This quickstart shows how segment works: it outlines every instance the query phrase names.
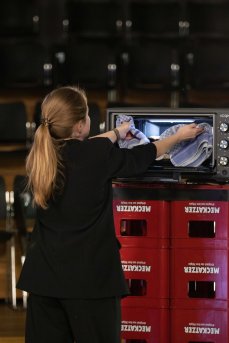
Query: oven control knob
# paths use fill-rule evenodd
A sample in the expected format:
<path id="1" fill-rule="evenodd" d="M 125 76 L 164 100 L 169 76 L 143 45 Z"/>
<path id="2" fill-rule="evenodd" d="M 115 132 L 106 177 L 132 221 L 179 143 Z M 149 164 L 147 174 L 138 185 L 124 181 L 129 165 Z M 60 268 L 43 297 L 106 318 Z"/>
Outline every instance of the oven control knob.
<path id="1" fill-rule="evenodd" d="M 220 126 L 220 131 L 223 132 L 227 132 L 229 128 L 229 125 L 226 123 L 221 123 Z"/>
<path id="2" fill-rule="evenodd" d="M 220 144 L 220 148 L 223 149 L 227 149 L 228 147 L 228 141 L 226 140 L 221 140 L 219 146 Z"/>
<path id="3" fill-rule="evenodd" d="M 228 164 L 228 158 L 226 157 L 220 157 L 219 162 L 220 165 L 225 166 Z"/>

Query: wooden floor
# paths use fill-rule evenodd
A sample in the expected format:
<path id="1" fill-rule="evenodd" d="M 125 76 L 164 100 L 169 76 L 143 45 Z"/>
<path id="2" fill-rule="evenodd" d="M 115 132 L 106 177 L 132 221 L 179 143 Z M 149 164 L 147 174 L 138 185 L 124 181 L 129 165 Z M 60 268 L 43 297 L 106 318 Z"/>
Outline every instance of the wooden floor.
<path id="1" fill-rule="evenodd" d="M 23 310 L 13 310 L 7 305 L 3 302 L 1 300 L 0 305 L 0 343 L 24 343 L 24 335 L 25 315 L 25 311 Z"/>

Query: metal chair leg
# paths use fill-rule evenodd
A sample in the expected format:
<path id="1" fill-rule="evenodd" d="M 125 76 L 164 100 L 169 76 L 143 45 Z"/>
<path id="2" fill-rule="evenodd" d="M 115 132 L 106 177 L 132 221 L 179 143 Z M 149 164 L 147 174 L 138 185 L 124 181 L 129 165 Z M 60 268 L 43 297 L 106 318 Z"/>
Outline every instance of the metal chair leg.
<path id="1" fill-rule="evenodd" d="M 15 239 L 16 238 L 12 237 L 9 242 L 8 248 L 9 250 L 9 265 L 10 263 L 9 270 L 9 278 L 8 295 L 10 304 L 14 310 L 15 309 L 17 308 L 16 284 L 16 254 L 15 243 Z"/>
<path id="2" fill-rule="evenodd" d="M 27 303 L 28 293 L 26 291 L 22 291 L 22 295 L 23 307 L 25 310 L 27 307 Z M 25 256 L 23 256 L 25 255 L 21 256 L 21 262 L 23 266 L 25 260 Z"/>

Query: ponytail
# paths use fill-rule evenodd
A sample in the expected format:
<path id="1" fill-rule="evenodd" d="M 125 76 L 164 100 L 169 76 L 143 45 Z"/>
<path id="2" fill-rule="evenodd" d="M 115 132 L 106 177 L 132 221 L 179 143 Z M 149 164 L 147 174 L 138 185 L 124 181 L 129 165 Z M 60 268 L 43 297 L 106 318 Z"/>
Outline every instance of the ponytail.
<path id="1" fill-rule="evenodd" d="M 47 95 L 42 104 L 42 119 L 41 124 L 37 129 L 34 136 L 34 141 L 31 149 L 26 161 L 26 170 L 28 177 L 28 186 L 31 190 L 33 194 L 35 204 L 47 210 L 48 205 L 48 200 L 53 196 L 55 191 L 62 190 L 64 183 L 64 168 L 62 161 L 60 150 L 64 144 L 64 139 L 71 138 L 73 127 L 79 120 L 85 120 L 88 111 L 86 95 L 83 91 L 75 87 L 62 87 L 53 91 Z"/>
<path id="2" fill-rule="evenodd" d="M 56 139 L 52 138 L 49 132 L 48 126 L 40 125 L 36 131 L 34 139 L 34 143 L 28 156 L 26 162 L 26 171 L 28 175 L 28 185 L 32 192 L 34 197 L 34 202 L 38 205 L 45 209 L 47 208 L 47 201 L 53 194 L 53 190 L 57 188 L 57 171 L 62 169 L 61 157 L 59 152 L 61 144 Z"/>

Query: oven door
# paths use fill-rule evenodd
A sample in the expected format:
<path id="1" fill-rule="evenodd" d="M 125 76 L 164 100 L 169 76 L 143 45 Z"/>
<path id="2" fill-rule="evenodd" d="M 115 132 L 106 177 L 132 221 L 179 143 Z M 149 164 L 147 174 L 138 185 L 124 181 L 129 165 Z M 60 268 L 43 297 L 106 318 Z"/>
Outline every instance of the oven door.
<path id="1" fill-rule="evenodd" d="M 171 128 L 178 127 L 181 125 L 192 123 L 194 122 L 201 125 L 207 125 L 211 133 L 212 139 L 211 144 L 212 142 L 211 148 L 200 164 L 196 165 L 190 159 L 190 151 L 187 149 L 187 156 L 185 155 L 185 151 L 182 152 L 182 160 L 180 164 L 175 163 L 170 154 L 166 154 L 154 162 L 149 168 L 147 172 L 134 179 L 145 180 L 179 182 L 183 179 L 190 180 L 203 180 L 212 179 L 216 173 L 215 150 L 214 134 L 213 134 L 215 126 L 215 113 L 209 110 L 197 109 L 193 110 L 183 109 L 173 110 L 169 109 L 143 108 L 116 108 L 112 109 L 108 109 L 106 123 L 108 131 L 116 127 L 117 117 L 121 114 L 129 115 L 133 118 L 135 127 L 142 131 L 149 139 L 152 142 L 161 138 L 166 132 L 170 132 Z M 192 151 L 194 160 L 196 157 L 196 152 Z M 188 162 L 185 159 L 187 158 Z"/>

